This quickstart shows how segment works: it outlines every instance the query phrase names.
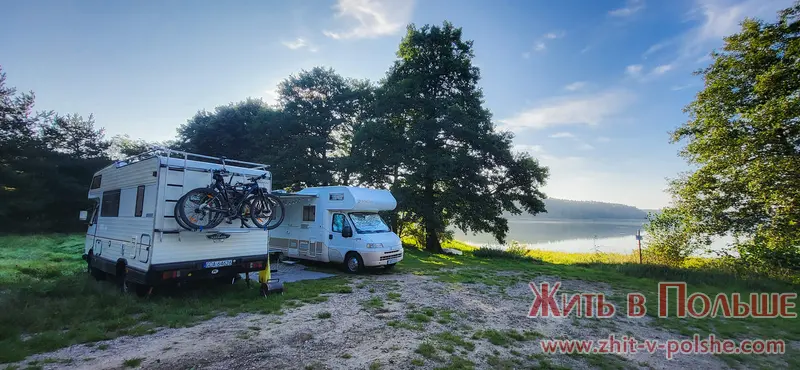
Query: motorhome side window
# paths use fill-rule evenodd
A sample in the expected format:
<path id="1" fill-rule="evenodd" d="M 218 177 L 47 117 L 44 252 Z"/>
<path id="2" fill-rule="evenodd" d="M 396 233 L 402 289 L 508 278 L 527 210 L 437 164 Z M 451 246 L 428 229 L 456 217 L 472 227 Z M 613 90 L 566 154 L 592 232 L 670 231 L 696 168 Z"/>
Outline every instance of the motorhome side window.
<path id="1" fill-rule="evenodd" d="M 103 193 L 101 207 L 101 217 L 118 217 L 119 213 L 120 197 L 120 190 L 115 190 L 113 191 L 108 191 Z"/>
<path id="2" fill-rule="evenodd" d="M 313 206 L 304 206 L 303 209 L 303 216 L 302 221 L 307 222 L 305 221 L 311 222 L 315 221 L 315 206 L 311 205 Z"/>
<path id="3" fill-rule="evenodd" d="M 143 212 L 143 206 L 144 198 L 145 186 L 141 185 L 137 187 L 137 191 L 135 207 L 135 212 L 134 216 L 137 217 L 141 217 Z"/>
<path id="4" fill-rule="evenodd" d="M 343 214 L 338 213 L 333 215 L 332 226 L 332 231 L 335 232 L 341 233 L 344 225 L 345 225 L 345 218 L 344 214 Z"/>
<path id="5" fill-rule="evenodd" d="M 90 190 L 97 189 L 101 187 L 101 185 L 102 175 L 97 175 L 92 178 L 91 186 L 90 184 Z"/>

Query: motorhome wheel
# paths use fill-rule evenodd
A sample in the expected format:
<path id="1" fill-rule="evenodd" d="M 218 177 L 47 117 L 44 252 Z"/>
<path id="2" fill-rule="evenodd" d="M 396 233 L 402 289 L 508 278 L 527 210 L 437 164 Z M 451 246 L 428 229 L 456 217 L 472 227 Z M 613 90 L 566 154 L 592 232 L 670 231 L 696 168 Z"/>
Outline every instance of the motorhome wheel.
<path id="1" fill-rule="evenodd" d="M 363 261 L 359 254 L 355 252 L 351 252 L 346 255 L 345 261 L 345 267 L 348 273 L 357 273 L 363 269 Z"/>

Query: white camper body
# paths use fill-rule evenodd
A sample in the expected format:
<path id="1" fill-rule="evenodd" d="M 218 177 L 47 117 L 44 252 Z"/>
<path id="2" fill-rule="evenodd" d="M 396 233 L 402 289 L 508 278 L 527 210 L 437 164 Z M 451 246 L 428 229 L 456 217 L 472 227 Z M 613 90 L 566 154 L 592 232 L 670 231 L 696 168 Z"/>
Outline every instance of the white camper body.
<path id="1" fill-rule="evenodd" d="M 383 266 L 391 267 L 403 259 L 403 248 L 399 237 L 389 229 L 376 212 L 395 209 L 397 202 L 389 191 L 356 187 L 332 186 L 307 188 L 296 193 L 288 194 L 273 193 L 280 197 L 285 206 L 285 218 L 282 224 L 270 233 L 270 251 L 281 253 L 288 257 L 325 262 L 344 263 L 348 271 L 355 272 L 364 267 Z"/>
<path id="2" fill-rule="evenodd" d="M 174 211 L 177 200 L 188 191 L 212 184 L 212 170 L 222 170 L 223 166 L 217 158 L 164 149 L 158 149 L 124 161 L 119 161 L 97 172 L 92 179 L 88 197 L 97 203 L 90 215 L 84 253 L 91 273 L 101 275 L 108 274 L 122 276 L 120 280 L 146 286 L 166 281 L 231 276 L 241 272 L 262 270 L 268 259 L 268 232 L 261 229 L 240 228 L 239 220 L 230 225 L 224 223 L 216 228 L 199 232 L 183 229 L 176 223 Z M 241 181 L 268 173 L 265 165 L 226 159 L 225 170 L 234 175 L 233 182 Z M 259 182 L 260 186 L 271 190 L 271 175 Z"/>

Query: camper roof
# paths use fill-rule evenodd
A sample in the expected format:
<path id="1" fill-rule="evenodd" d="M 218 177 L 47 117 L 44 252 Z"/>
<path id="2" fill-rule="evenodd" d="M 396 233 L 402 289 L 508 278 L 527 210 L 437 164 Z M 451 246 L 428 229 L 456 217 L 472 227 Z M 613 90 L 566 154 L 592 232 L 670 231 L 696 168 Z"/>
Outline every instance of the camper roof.
<path id="1" fill-rule="evenodd" d="M 119 168 L 151 158 L 158 157 L 161 165 L 167 165 L 171 168 L 180 168 L 200 170 L 219 170 L 223 169 L 223 159 L 225 169 L 233 173 L 244 175 L 260 176 L 266 172 L 269 165 L 219 157 L 215 157 L 158 147 L 154 147 L 148 151 L 131 157 L 116 161 L 112 164 L 100 170 L 96 174 L 101 172 L 106 169 L 112 167 Z"/>
<path id="2" fill-rule="evenodd" d="M 296 194 L 309 195 L 316 195 L 320 200 L 320 205 L 324 204 L 329 209 L 334 210 L 357 211 L 375 212 L 379 211 L 392 210 L 396 207 L 396 200 L 388 190 L 341 186 L 330 186 L 328 187 L 313 187 L 303 189 Z"/>

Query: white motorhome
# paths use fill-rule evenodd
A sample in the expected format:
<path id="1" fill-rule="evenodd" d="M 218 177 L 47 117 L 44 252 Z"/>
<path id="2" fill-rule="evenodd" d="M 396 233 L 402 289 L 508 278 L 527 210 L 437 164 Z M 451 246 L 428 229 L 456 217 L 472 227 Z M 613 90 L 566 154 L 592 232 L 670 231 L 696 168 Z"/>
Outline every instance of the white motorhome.
<path id="1" fill-rule="evenodd" d="M 200 232 L 186 230 L 176 222 L 175 205 L 181 196 L 192 189 L 212 184 L 212 170 L 225 170 L 232 174 L 234 183 L 267 174 L 266 178 L 258 181 L 260 186 L 271 191 L 271 178 L 266 165 L 226 159 L 224 165 L 219 158 L 165 149 L 154 150 L 110 165 L 95 173 L 87 196 L 97 202 L 91 214 L 84 250 L 89 272 L 99 279 L 107 275 L 115 275 L 124 290 L 135 288 L 138 294 L 144 294 L 152 286 L 167 281 L 178 281 L 194 279 L 234 277 L 238 273 L 263 270 L 268 260 L 268 230 L 243 228 L 241 223 L 223 224 L 213 229 Z"/>
<path id="2" fill-rule="evenodd" d="M 396 200 L 389 191 L 355 187 L 331 186 L 306 188 L 296 193 L 287 194 L 273 193 L 281 198 L 286 208 L 284 222 L 270 233 L 270 251 L 280 253 L 288 257 L 325 262 L 343 263 L 348 272 L 357 272 L 365 267 L 383 266 L 391 268 L 403 259 L 403 248 L 399 237 L 392 232 L 377 212 L 381 211 L 392 210 L 396 207 Z"/>

